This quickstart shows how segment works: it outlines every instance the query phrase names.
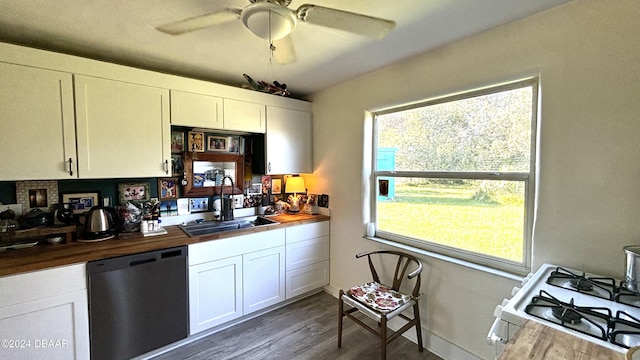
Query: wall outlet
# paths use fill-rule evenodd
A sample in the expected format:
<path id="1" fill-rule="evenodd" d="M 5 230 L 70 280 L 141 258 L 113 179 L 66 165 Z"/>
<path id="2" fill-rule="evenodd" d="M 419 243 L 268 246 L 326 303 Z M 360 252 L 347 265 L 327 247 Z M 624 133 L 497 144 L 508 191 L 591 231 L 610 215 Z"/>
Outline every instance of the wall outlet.
<path id="1" fill-rule="evenodd" d="M 244 204 L 244 195 L 240 194 L 241 195 L 233 195 L 234 203 L 234 208 L 243 208 Z"/>

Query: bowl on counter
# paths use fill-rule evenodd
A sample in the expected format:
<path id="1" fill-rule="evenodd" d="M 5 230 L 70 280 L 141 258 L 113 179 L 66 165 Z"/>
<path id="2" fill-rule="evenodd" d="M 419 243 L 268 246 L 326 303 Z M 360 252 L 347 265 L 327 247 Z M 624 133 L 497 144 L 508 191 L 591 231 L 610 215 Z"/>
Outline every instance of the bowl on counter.
<path id="1" fill-rule="evenodd" d="M 58 244 L 64 241 L 65 237 L 63 236 L 51 236 L 46 239 L 49 244 Z"/>

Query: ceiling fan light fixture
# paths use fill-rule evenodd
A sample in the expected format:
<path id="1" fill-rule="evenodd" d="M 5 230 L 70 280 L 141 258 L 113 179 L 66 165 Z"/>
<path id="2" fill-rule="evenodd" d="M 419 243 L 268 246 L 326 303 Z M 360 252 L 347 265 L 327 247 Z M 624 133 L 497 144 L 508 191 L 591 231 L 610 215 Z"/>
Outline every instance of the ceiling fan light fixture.
<path id="1" fill-rule="evenodd" d="M 244 25 L 256 35 L 261 38 L 269 40 L 277 40 L 283 38 L 293 31 L 297 24 L 297 19 L 295 14 L 287 8 L 280 5 L 267 2 L 257 2 L 245 7 L 242 11 L 241 17 Z"/>

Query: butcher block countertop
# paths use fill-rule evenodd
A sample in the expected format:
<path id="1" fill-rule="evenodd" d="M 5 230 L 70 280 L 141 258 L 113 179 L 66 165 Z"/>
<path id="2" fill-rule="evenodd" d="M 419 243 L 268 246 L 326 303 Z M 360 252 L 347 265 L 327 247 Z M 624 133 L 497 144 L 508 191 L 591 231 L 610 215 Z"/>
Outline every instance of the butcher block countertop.
<path id="1" fill-rule="evenodd" d="M 53 267 L 96 260 L 185 245 L 271 230 L 309 223 L 327 221 L 331 217 L 323 215 L 293 214 L 284 214 L 269 218 L 281 223 L 277 224 L 218 233 L 197 237 L 189 237 L 177 226 L 166 226 L 167 234 L 154 236 L 144 237 L 138 234 L 123 234 L 119 238 L 89 243 L 72 242 L 67 244 L 45 245 L 37 245 L 33 247 L 15 250 L 7 250 L 0 253 L 0 276 L 4 276 Z"/>
<path id="2" fill-rule="evenodd" d="M 509 342 L 497 360 L 521 360 L 523 359 L 534 360 L 625 360 L 625 354 L 579 338 L 573 335 L 555 329 L 535 321 L 527 321 Z"/>

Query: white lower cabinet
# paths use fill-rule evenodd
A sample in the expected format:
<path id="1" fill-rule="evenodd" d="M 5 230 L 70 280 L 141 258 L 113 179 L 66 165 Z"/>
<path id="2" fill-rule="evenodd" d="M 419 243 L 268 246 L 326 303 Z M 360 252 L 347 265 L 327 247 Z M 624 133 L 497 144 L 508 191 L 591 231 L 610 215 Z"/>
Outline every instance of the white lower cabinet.
<path id="1" fill-rule="evenodd" d="M 0 332 L 2 339 L 2 346 L 0 350 L 0 359 L 90 359 L 87 291 L 86 284 L 86 264 L 77 264 L 63 267 L 4 277 L 0 278 Z"/>
<path id="2" fill-rule="evenodd" d="M 208 262 L 189 267 L 189 285 L 190 335 L 237 318 L 243 315 L 242 300 L 242 276 L 243 268 L 241 255 Z"/>
<path id="3" fill-rule="evenodd" d="M 286 300 L 321 287 L 329 283 L 329 232 L 330 226 L 328 221 L 299 225 L 286 228 Z"/>
<path id="4" fill-rule="evenodd" d="M 258 310 L 278 303 L 284 300 L 284 284 L 285 229 L 277 229 L 247 235 L 215 240 L 189 245 L 189 294 L 190 334 L 194 334 Z"/>
<path id="5" fill-rule="evenodd" d="M 243 256 L 243 273 L 244 295 L 244 314 L 248 314 L 255 311 L 277 304 L 285 300 L 285 246 L 278 247 L 250 253 Z"/>

